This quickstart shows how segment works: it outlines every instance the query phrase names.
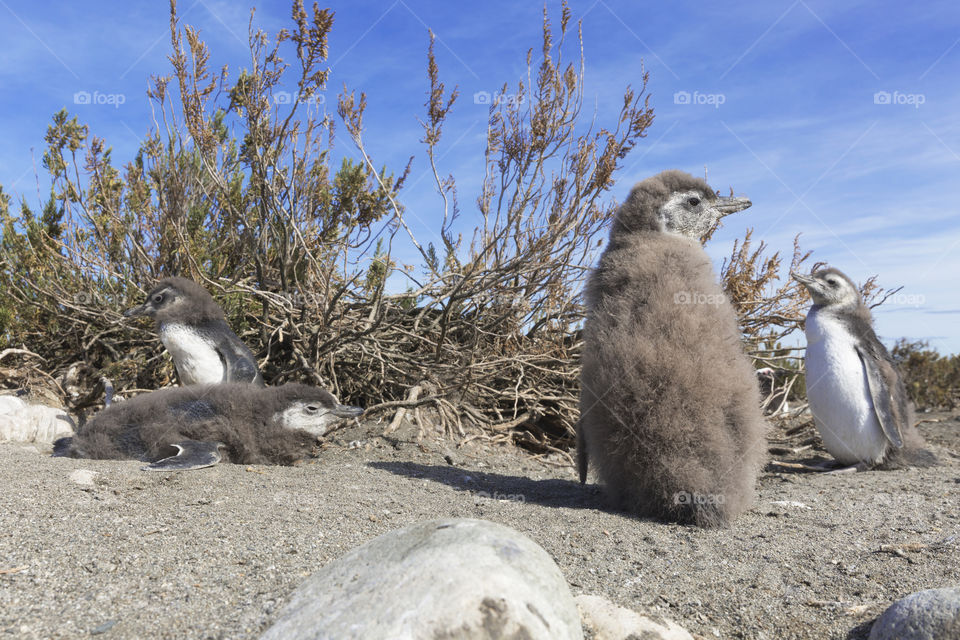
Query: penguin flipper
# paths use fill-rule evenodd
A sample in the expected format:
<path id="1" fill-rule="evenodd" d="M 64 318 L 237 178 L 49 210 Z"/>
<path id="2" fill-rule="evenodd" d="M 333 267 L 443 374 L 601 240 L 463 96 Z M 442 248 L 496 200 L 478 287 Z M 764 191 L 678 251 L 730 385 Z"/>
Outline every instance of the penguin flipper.
<path id="1" fill-rule="evenodd" d="M 224 373 L 223 382 L 229 382 L 252 383 L 264 387 L 264 383 L 252 354 L 245 346 L 229 345 L 218 345 L 217 351 L 223 365 Z"/>
<path id="2" fill-rule="evenodd" d="M 178 449 L 178 454 L 157 461 L 141 468 L 146 471 L 180 471 L 198 469 L 213 466 L 222 459 L 219 450 L 221 443 L 217 442 L 204 442 L 192 440 L 186 440 L 170 445 Z"/>
<path id="3" fill-rule="evenodd" d="M 895 392 L 902 383 L 893 365 L 884 358 L 879 358 L 857 345 L 857 352 L 866 373 L 869 391 L 872 399 L 877 418 L 886 437 L 895 448 L 903 448 L 902 427 L 901 423 L 907 414 L 898 404 L 899 397 L 895 397 Z"/>

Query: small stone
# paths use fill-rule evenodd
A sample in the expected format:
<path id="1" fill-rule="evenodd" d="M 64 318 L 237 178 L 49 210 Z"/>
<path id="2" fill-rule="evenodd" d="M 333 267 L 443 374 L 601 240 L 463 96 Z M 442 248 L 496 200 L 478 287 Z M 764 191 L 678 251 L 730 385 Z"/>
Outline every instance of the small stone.
<path id="1" fill-rule="evenodd" d="M 789 507 L 809 510 L 813 508 L 802 502 L 796 501 L 772 501 L 771 504 L 776 506 Z"/>
<path id="2" fill-rule="evenodd" d="M 626 640 L 634 638 L 642 638 L 646 640 L 693 640 L 692 636 L 676 623 L 664 618 L 653 619 L 617 605 L 600 596 L 582 595 L 575 599 L 584 629 L 592 633 L 593 640 Z"/>
<path id="3" fill-rule="evenodd" d="M 82 486 L 94 486 L 94 479 L 98 474 L 97 472 L 90 470 L 78 469 L 70 473 L 69 479 Z"/>
<path id="4" fill-rule="evenodd" d="M 869 640 L 955 640 L 960 637 L 960 587 L 925 590 L 911 594 L 892 604 L 877 620 L 872 627 Z"/>
<path id="5" fill-rule="evenodd" d="M 91 631 L 91 635 L 97 635 L 104 634 L 117 624 L 118 620 L 111 620 L 102 624 Z"/>

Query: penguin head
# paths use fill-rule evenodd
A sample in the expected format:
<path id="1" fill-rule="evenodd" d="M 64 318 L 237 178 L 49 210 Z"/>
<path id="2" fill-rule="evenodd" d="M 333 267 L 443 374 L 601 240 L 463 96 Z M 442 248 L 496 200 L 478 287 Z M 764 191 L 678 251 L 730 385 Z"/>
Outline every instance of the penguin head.
<path id="1" fill-rule="evenodd" d="M 720 218 L 750 206 L 750 201 L 745 198 L 723 198 L 715 196 L 712 191 L 705 192 L 695 189 L 672 193 L 666 202 L 659 209 L 657 215 L 662 232 L 694 238 L 698 240 L 709 232 Z"/>
<path id="2" fill-rule="evenodd" d="M 806 287 L 815 305 L 823 307 L 830 306 L 841 308 L 853 308 L 863 303 L 859 291 L 856 286 L 845 274 L 834 268 L 825 268 L 814 271 L 809 275 L 791 273 L 792 278 Z"/>
<path id="3" fill-rule="evenodd" d="M 275 387 L 276 392 L 283 396 L 277 399 L 278 403 L 272 420 L 284 429 L 302 430 L 319 437 L 325 435 L 329 430 L 331 425 L 343 419 L 357 417 L 363 413 L 363 408 L 339 404 L 334 396 L 324 389 L 297 384 L 288 384 L 281 387 Z"/>
<path id="4" fill-rule="evenodd" d="M 627 200 L 618 210 L 611 233 L 613 239 L 637 232 L 648 231 L 661 232 L 693 238 L 699 240 L 723 217 L 751 206 L 751 201 L 744 197 L 718 197 L 714 191 L 705 181 L 678 170 L 667 170 L 636 184 Z"/>
<path id="5" fill-rule="evenodd" d="M 129 309 L 124 312 L 124 317 L 147 316 L 154 318 L 158 325 L 173 321 L 189 324 L 199 324 L 209 320 L 223 319 L 223 312 L 205 289 L 193 281 L 178 277 L 170 277 L 162 280 L 150 291 L 145 302 L 141 305 Z"/>

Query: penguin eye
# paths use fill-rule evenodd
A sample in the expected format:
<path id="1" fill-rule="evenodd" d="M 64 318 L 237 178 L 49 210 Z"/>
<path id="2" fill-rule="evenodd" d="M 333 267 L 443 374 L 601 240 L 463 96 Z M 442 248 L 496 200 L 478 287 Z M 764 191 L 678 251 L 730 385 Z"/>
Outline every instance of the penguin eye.
<path id="1" fill-rule="evenodd" d="M 311 414 L 316 413 L 319 409 L 320 408 L 315 405 L 307 405 L 305 408 L 306 412 Z"/>
<path id="2" fill-rule="evenodd" d="M 835 278 L 831 278 L 827 280 L 828 284 L 833 288 L 837 288 L 839 284 L 838 280 L 834 279 Z"/>
<path id="3" fill-rule="evenodd" d="M 700 198 L 693 196 L 695 197 L 690 197 L 687 201 L 690 206 L 694 206 L 694 207 L 699 205 L 701 201 Z"/>
<path id="4" fill-rule="evenodd" d="M 154 303 L 159 304 L 164 300 L 164 295 L 162 294 L 158 294 L 153 297 L 153 301 Z"/>

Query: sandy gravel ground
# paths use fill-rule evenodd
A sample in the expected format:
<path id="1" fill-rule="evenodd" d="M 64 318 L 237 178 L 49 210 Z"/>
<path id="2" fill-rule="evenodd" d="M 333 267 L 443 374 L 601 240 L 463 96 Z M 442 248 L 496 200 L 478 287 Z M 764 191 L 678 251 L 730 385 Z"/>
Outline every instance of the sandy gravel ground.
<path id="1" fill-rule="evenodd" d="M 939 468 L 851 474 L 763 473 L 756 507 L 727 530 L 706 530 L 639 520 L 603 509 L 598 488 L 577 484 L 572 467 L 544 464 L 517 450 L 472 442 L 461 448 L 429 436 L 418 445 L 410 431 L 388 440 L 374 436 L 383 426 L 370 424 L 339 431 L 316 459 L 294 467 L 222 465 L 207 470 L 167 474 L 141 472 L 137 462 L 55 459 L 31 446 L 0 444 L 0 635 L 19 638 L 255 638 L 274 620 L 289 594 L 309 574 L 346 551 L 382 533 L 424 519 L 453 516 L 484 518 L 514 527 L 540 543 L 558 562 L 575 594 L 598 594 L 638 611 L 669 617 L 702 638 L 800 639 L 865 638 L 872 620 L 891 602 L 916 590 L 960 584 L 960 418 L 940 415 L 942 422 L 921 426 L 943 463 Z M 78 470 L 97 472 L 88 485 Z"/>

